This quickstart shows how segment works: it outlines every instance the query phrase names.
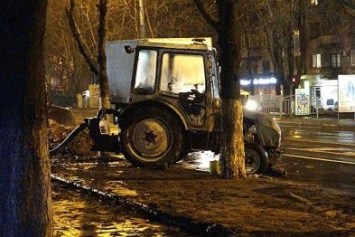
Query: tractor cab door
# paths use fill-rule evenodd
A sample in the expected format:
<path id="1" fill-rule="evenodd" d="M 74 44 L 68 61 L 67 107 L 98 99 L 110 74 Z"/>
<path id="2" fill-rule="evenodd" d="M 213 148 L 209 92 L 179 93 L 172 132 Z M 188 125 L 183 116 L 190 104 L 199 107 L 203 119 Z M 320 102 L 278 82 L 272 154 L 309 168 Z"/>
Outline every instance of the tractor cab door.
<path id="1" fill-rule="evenodd" d="M 197 54 L 175 51 L 167 51 L 162 53 L 160 86 L 160 92 L 165 95 L 167 95 L 178 100 L 177 105 L 185 114 L 188 119 L 190 125 L 194 127 L 204 127 L 206 123 L 206 95 L 207 89 L 206 82 L 205 55 L 196 53 Z"/>

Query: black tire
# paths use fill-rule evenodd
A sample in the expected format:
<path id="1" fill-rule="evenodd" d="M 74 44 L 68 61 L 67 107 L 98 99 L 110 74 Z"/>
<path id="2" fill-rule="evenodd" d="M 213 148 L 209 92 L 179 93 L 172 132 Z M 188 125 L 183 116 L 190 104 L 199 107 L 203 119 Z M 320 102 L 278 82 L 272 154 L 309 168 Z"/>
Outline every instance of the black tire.
<path id="1" fill-rule="evenodd" d="M 178 155 L 173 161 L 173 163 L 176 163 L 182 160 L 187 156 L 189 152 L 188 144 L 188 140 L 187 138 L 188 136 L 185 130 L 184 132 L 182 128 L 181 133 L 182 139 L 180 151 L 179 157 Z"/>
<path id="2" fill-rule="evenodd" d="M 140 108 L 129 112 L 129 115 L 124 117 L 124 121 L 120 124 L 121 130 L 120 135 L 120 139 L 122 146 L 122 152 L 126 158 L 131 163 L 136 166 L 142 167 L 161 166 L 166 166 L 180 158 L 183 142 L 181 126 L 171 113 L 163 109 L 150 107 L 145 108 Z"/>
<path id="3" fill-rule="evenodd" d="M 269 165 L 269 163 L 267 155 L 264 149 L 261 147 L 251 143 L 246 143 L 245 146 L 245 166 L 247 174 L 260 174 L 264 173 L 267 169 Z"/>
<path id="4" fill-rule="evenodd" d="M 188 150 L 185 145 L 184 145 L 181 151 L 180 156 L 176 158 L 173 162 L 176 163 L 184 159 L 188 154 L 189 153 Z"/>

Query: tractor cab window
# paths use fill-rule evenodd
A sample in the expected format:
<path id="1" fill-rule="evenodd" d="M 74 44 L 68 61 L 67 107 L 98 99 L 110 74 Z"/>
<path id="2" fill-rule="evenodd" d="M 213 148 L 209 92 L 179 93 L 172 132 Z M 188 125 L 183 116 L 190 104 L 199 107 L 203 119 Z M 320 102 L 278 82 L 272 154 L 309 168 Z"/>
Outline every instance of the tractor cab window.
<path id="1" fill-rule="evenodd" d="M 200 93 L 205 93 L 206 86 L 205 81 L 205 75 L 204 60 L 202 55 L 198 55 L 170 53 L 164 53 L 162 59 L 160 90 L 167 93 L 178 94 L 182 92 L 190 92 L 194 90 L 198 91 Z"/>
<path id="2" fill-rule="evenodd" d="M 138 94 L 150 94 L 154 92 L 154 87 L 156 79 L 156 70 L 157 52 L 153 50 L 140 50 L 139 52 L 137 66 L 136 77 L 135 75 L 134 91 Z"/>
<path id="3" fill-rule="evenodd" d="M 216 99 L 220 99 L 220 83 L 218 79 L 219 79 L 219 73 L 216 60 L 214 56 L 212 56 L 211 59 L 212 63 L 211 64 L 212 77 L 213 89 L 214 98 Z"/>

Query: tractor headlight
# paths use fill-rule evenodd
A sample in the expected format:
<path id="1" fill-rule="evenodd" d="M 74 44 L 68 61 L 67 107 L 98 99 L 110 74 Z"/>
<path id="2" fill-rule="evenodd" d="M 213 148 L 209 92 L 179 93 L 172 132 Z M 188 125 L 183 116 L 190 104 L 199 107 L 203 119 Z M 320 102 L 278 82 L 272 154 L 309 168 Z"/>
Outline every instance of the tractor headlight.
<path id="1" fill-rule="evenodd" d="M 256 101 L 252 100 L 248 100 L 245 106 L 245 108 L 251 111 L 256 111 L 258 107 L 258 103 Z"/>

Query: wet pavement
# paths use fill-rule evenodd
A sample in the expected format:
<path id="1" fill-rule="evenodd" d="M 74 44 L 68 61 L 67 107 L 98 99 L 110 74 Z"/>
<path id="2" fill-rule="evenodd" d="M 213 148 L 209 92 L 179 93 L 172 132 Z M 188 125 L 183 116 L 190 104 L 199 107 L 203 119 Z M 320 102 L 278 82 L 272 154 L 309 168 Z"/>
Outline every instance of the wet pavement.
<path id="1" fill-rule="evenodd" d="M 333 121 L 321 119 L 320 121 L 313 121 L 313 126 L 305 126 L 296 123 L 290 124 L 281 124 L 283 136 L 283 145 L 286 149 L 284 154 L 282 164 L 288 174 L 288 178 L 295 181 L 305 181 L 311 183 L 315 183 L 323 187 L 339 189 L 351 193 L 355 193 L 355 178 L 354 174 L 355 162 L 355 134 L 354 121 L 350 120 Z M 349 126 L 330 126 L 330 125 L 347 124 Z M 327 123 L 320 123 L 325 121 Z"/>
<path id="2" fill-rule="evenodd" d="M 157 222 L 152 221 L 148 218 L 128 210 L 124 207 L 112 202 L 103 201 L 95 197 L 90 196 L 74 189 L 70 189 L 57 182 L 53 182 L 53 187 L 52 191 L 53 199 L 53 205 L 52 207 L 54 219 L 54 237 L 104 237 L 120 236 L 133 237 L 163 237 L 161 236 L 183 237 L 196 236 L 187 233 L 174 226 L 167 226 Z"/>
<path id="3" fill-rule="evenodd" d="M 215 231 L 220 232 L 222 237 L 228 230 L 213 223 L 204 222 L 177 215 L 162 212 L 154 202 L 150 204 L 143 204 L 137 201 L 141 194 L 128 187 L 126 181 L 133 178 L 125 176 L 125 170 L 131 172 L 135 170 L 141 177 L 147 170 L 133 167 L 124 158 L 121 154 L 105 153 L 101 159 L 95 156 L 77 157 L 61 157 L 52 159 L 52 172 L 55 228 L 56 236 L 173 236 L 198 236 L 205 231 Z M 189 169 L 179 170 L 182 181 L 188 176 L 199 178 L 200 176 L 209 180 L 214 178 L 207 172 L 207 168 L 203 167 L 198 173 L 194 175 L 196 163 Z M 156 179 L 155 169 L 147 172 L 153 172 L 154 179 Z M 144 181 L 149 181 L 152 177 L 147 177 Z M 71 222 L 73 218 L 77 222 Z M 56 220 L 64 220 L 64 223 Z M 157 171 L 165 173 L 165 171 Z M 128 221 L 121 221 L 127 219 Z"/>

